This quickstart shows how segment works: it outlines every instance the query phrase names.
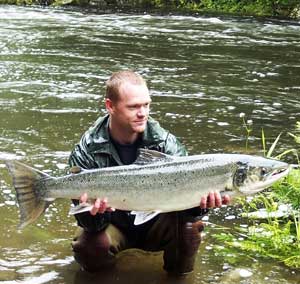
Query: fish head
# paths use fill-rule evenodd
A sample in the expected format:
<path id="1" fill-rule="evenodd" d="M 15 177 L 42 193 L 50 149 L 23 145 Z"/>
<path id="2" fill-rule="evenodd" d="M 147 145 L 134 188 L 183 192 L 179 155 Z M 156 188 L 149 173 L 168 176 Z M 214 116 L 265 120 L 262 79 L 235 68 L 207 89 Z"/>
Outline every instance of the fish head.
<path id="1" fill-rule="evenodd" d="M 290 168 L 289 164 L 273 159 L 269 159 L 261 157 L 255 156 L 249 156 L 245 155 L 244 159 L 242 159 L 236 163 L 236 170 L 233 176 L 233 187 L 241 193 L 245 195 L 254 194 L 261 191 L 266 188 L 272 185 L 273 183 L 287 175 L 289 172 Z"/>

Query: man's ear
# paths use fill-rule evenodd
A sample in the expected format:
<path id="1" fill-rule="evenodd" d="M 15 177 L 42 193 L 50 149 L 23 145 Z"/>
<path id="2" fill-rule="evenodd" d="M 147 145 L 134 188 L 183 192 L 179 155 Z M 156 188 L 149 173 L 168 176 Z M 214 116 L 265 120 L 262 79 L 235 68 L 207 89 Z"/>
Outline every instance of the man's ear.
<path id="1" fill-rule="evenodd" d="M 106 109 L 108 112 L 110 114 L 114 112 L 114 107 L 113 103 L 111 99 L 106 98 L 105 101 L 105 105 Z"/>

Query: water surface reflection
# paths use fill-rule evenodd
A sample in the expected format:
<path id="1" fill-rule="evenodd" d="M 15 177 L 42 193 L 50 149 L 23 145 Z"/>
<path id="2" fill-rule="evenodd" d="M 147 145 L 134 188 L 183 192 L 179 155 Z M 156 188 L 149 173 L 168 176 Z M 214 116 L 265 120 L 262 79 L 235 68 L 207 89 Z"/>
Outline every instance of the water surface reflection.
<path id="1" fill-rule="evenodd" d="M 253 131 L 250 138 L 250 153 L 261 152 L 260 131 L 264 128 L 269 145 L 279 133 L 283 132 L 278 151 L 296 146 L 286 133 L 293 130 L 295 122 L 299 120 L 300 66 L 300 22 L 218 16 L 214 17 L 204 16 L 195 17 L 85 13 L 64 10 L 0 6 L 0 182 L 0 248 L 0 283 L 87 283 L 105 282 L 110 283 L 209 283 L 298 283 L 299 271 L 290 270 L 276 263 L 258 259 L 245 259 L 243 264 L 233 265 L 224 262 L 212 248 L 214 241 L 207 236 L 200 249 L 194 274 L 182 279 L 169 279 L 162 269 L 161 255 L 133 251 L 120 255 L 117 267 L 112 271 L 100 275 L 90 276 L 80 270 L 73 260 L 69 245 L 76 230 L 75 220 L 68 215 L 69 201 L 56 201 L 37 223 L 21 232 L 16 230 L 18 222 L 15 194 L 11 189 L 9 178 L 2 159 L 19 159 L 54 176 L 64 175 L 69 153 L 84 131 L 97 117 L 105 112 L 102 106 L 104 92 L 103 85 L 111 72 L 121 69 L 134 69 L 143 74 L 148 81 L 153 97 L 152 115 L 164 126 L 180 137 L 191 153 L 232 152 L 245 152 L 245 133 L 239 113 L 245 113 L 247 119 L 253 120 Z M 240 225 L 240 219 L 223 219 L 232 212 L 226 211 L 211 218 L 214 222 L 229 226 Z M 252 272 L 252 276 L 242 280 L 235 272 L 235 267 L 246 268 Z"/>

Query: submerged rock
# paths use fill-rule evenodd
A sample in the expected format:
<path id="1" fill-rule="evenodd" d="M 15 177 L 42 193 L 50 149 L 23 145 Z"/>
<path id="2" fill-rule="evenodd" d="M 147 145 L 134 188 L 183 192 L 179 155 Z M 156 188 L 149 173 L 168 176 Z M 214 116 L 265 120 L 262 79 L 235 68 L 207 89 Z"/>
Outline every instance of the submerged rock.
<path id="1" fill-rule="evenodd" d="M 219 282 L 225 284 L 230 283 L 234 283 L 237 281 L 247 278 L 251 277 L 253 274 L 250 270 L 242 268 L 236 268 L 232 270 L 228 270 L 224 275 L 221 282 Z"/>

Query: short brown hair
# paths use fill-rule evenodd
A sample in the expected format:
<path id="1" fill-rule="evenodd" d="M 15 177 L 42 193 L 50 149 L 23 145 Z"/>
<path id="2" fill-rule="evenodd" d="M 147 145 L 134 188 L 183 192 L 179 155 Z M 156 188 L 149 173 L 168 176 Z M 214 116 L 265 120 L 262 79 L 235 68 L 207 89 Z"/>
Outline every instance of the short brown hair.
<path id="1" fill-rule="evenodd" d="M 112 74 L 110 78 L 106 81 L 106 98 L 107 98 L 113 101 L 117 101 L 119 97 L 119 90 L 121 85 L 125 83 L 130 83 L 136 85 L 143 85 L 147 86 L 146 82 L 141 75 L 138 74 L 130 70 L 126 70 L 124 71 L 119 71 Z"/>

